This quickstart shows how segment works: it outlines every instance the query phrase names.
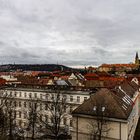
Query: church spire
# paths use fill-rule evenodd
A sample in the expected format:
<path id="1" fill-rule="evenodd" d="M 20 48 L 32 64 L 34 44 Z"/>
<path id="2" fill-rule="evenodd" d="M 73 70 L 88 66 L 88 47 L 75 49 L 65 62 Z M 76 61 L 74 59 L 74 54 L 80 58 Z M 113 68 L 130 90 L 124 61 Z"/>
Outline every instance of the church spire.
<path id="1" fill-rule="evenodd" d="M 139 64 L 139 59 L 138 52 L 136 52 L 135 60 L 135 64 Z"/>
<path id="2" fill-rule="evenodd" d="M 136 52 L 136 57 L 134 58 L 138 59 L 139 57 L 138 56 L 138 52 Z"/>

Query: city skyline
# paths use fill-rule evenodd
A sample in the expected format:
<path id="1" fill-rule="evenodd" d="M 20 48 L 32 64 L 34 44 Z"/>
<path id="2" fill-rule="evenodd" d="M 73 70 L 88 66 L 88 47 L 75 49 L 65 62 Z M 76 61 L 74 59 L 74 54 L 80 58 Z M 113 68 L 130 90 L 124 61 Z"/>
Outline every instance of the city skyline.
<path id="1" fill-rule="evenodd" d="M 42 64 L 46 63 L 57 64 L 57 63 L 70 66 L 86 66 L 93 65 L 97 66 L 103 63 L 129 63 L 134 61 L 135 53 L 136 51 L 140 52 L 140 42 L 139 38 L 140 34 L 139 28 L 140 20 L 140 11 L 139 7 L 140 1 L 136 0 L 133 1 L 129 0 L 123 0 L 119 1 L 111 0 L 106 1 L 100 0 L 101 1 L 93 0 L 76 0 L 78 1 L 70 0 L 60 0 L 59 3 L 55 0 L 46 0 L 42 1 L 36 0 L 0 0 L 1 5 L 0 6 L 0 55 L 1 63 L 6 64 L 12 63 L 31 64 Z"/>

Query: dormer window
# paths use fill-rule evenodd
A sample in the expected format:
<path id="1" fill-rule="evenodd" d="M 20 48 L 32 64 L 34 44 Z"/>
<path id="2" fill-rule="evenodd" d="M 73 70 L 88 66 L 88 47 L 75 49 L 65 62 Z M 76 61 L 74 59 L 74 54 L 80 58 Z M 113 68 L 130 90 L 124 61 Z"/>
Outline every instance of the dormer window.
<path id="1" fill-rule="evenodd" d="M 102 107 L 102 112 L 106 111 L 105 110 L 105 107 Z"/>
<path id="2" fill-rule="evenodd" d="M 136 77 L 131 80 L 136 83 L 138 86 L 139 82 L 138 79 Z"/>
<path id="3" fill-rule="evenodd" d="M 96 111 L 97 107 L 95 105 L 93 108 L 93 111 Z"/>

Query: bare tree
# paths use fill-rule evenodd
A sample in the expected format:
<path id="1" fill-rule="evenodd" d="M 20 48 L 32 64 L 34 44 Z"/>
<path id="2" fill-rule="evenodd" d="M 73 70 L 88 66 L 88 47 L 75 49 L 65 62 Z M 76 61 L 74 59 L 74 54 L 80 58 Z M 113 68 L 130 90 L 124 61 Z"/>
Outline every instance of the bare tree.
<path id="1" fill-rule="evenodd" d="M 5 139 L 7 134 L 6 130 L 7 131 L 6 127 L 7 125 L 7 117 L 5 113 L 4 107 L 7 101 L 7 94 L 3 94 L 3 91 L 1 91 L 0 94 L 0 137 L 1 139 Z"/>
<path id="2" fill-rule="evenodd" d="M 12 95 L 7 93 L 7 91 L 3 90 L 1 90 L 0 97 L 0 103 L 1 101 L 0 108 L 0 136 L 6 138 L 10 140 L 14 140 L 18 137 L 20 132 L 19 129 L 20 131 L 18 124 L 17 126 L 16 117 L 16 102 Z"/>
<path id="3" fill-rule="evenodd" d="M 50 119 L 50 123 L 47 118 L 44 120 L 46 121 L 42 120 L 41 121 L 43 125 L 44 123 L 46 130 L 47 135 L 49 132 L 54 138 L 54 139 L 58 140 L 62 135 L 67 136 L 68 136 L 68 130 L 69 132 L 68 125 L 66 123 L 67 112 L 66 111 L 69 105 L 68 104 L 66 100 L 66 97 L 61 95 L 60 91 L 55 90 L 55 92 L 54 93 L 50 93 L 49 97 L 48 95 L 48 101 L 47 99 L 46 105 L 49 113 L 46 115 L 48 118 L 48 114 L 49 114 Z"/>
<path id="4" fill-rule="evenodd" d="M 93 108 L 94 119 L 93 117 L 92 121 L 91 119 L 88 126 L 88 128 L 90 132 L 90 139 L 93 140 L 99 140 L 103 139 L 103 137 L 107 136 L 107 134 L 110 130 L 110 128 L 108 128 L 109 120 L 108 122 L 105 116 L 109 115 L 108 114 L 107 108 L 108 108 L 106 103 L 105 103 L 104 99 L 99 100 L 101 101 L 98 100 Z"/>
<path id="5" fill-rule="evenodd" d="M 0 109 L 0 136 L 3 135 L 7 137 L 11 140 L 15 140 L 15 139 L 23 137 L 23 138 L 29 134 L 28 136 L 32 138 L 30 139 L 35 139 L 40 137 L 44 134 L 48 134 L 52 136 L 57 140 L 59 139 L 61 135 L 63 135 L 67 136 L 68 134 L 68 126 L 66 123 L 66 119 L 67 115 L 66 110 L 67 109 L 69 105 L 67 103 L 65 96 L 61 96 L 60 91 L 55 90 L 52 94 L 51 92 L 48 100 L 36 99 L 34 99 L 28 100 L 29 106 L 28 110 L 26 107 L 25 111 L 28 112 L 27 115 L 27 127 L 26 127 L 22 129 L 17 123 L 17 111 L 19 112 L 19 110 L 17 110 L 17 103 L 15 96 L 12 95 L 8 93 L 8 95 L 4 90 L 0 98 L 1 102 Z M 41 110 L 42 106 L 43 106 L 47 107 L 48 111 L 47 110 L 48 114 L 42 109 Z M 43 117 L 48 115 L 49 113 L 49 122 L 47 119 L 43 119 Z M 21 114 L 24 110 L 20 110 Z"/>
<path id="6" fill-rule="evenodd" d="M 28 121 L 27 129 L 26 129 L 28 134 L 28 131 L 30 135 L 29 138 L 30 136 L 32 140 L 37 138 L 39 135 L 37 135 L 39 132 L 41 128 L 40 127 L 40 123 L 41 125 L 39 117 L 40 113 L 38 112 L 40 112 L 38 102 L 39 104 L 38 100 L 33 100 L 33 99 L 29 101 L 29 108 L 27 116 L 27 123 Z"/>

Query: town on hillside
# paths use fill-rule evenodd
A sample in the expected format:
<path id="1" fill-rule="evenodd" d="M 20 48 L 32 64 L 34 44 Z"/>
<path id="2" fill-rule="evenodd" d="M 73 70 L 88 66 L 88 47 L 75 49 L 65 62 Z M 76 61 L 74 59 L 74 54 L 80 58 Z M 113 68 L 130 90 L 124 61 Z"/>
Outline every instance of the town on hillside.
<path id="1" fill-rule="evenodd" d="M 97 67 L 87 67 L 83 69 L 76 69 L 60 65 L 19 65 L 1 65 L 0 68 L 0 140 L 35 140 L 33 139 L 50 140 L 52 139 L 57 140 L 138 140 L 140 137 L 139 129 L 140 125 L 139 119 L 140 115 L 140 60 L 137 52 L 133 63 L 127 64 L 103 64 Z"/>

